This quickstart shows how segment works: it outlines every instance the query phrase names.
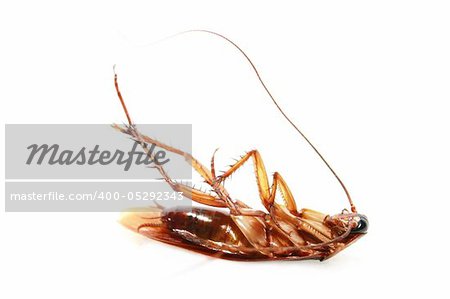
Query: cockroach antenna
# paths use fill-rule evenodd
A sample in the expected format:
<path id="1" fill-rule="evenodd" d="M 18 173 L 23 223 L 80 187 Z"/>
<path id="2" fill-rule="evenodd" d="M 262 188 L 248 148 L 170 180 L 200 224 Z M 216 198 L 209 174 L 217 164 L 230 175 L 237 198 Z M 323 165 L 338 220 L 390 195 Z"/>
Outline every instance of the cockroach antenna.
<path id="1" fill-rule="evenodd" d="M 246 53 L 234 42 L 225 36 L 216 32 L 208 30 L 198 29 L 188 30 L 177 33 L 159 41 L 162 41 L 181 35 L 189 33 L 196 33 L 194 32 L 211 34 L 217 36 L 226 41 L 232 45 L 243 55 L 250 65 L 255 73 L 260 83 L 268 94 L 272 101 L 279 111 L 283 116 L 291 125 L 303 138 L 310 146 L 325 164 L 337 180 L 343 189 L 349 202 L 351 209 L 353 213 L 357 213 L 356 207 L 353 203 L 352 199 L 348 190 L 343 182 L 331 166 L 318 150 L 307 137 L 294 123 L 286 114 L 280 106 L 277 101 L 267 87 L 255 65 Z"/>

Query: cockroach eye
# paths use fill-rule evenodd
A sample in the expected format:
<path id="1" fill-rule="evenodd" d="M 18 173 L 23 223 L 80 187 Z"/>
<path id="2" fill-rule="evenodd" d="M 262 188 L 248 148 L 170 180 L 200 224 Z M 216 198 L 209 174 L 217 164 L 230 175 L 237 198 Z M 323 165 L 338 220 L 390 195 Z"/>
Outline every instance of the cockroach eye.
<path id="1" fill-rule="evenodd" d="M 357 233 L 362 234 L 367 233 L 369 227 L 369 223 L 368 218 L 364 215 L 359 215 L 360 220 L 359 221 L 357 226 L 353 229 L 352 229 L 351 233 Z"/>

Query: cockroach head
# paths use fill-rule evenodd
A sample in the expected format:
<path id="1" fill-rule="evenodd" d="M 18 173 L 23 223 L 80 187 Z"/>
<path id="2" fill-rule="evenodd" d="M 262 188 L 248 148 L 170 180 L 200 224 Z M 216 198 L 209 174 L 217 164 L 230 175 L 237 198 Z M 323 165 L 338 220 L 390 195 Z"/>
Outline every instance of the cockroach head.
<path id="1" fill-rule="evenodd" d="M 325 220 L 325 224 L 330 228 L 336 237 L 332 241 L 332 242 L 340 245 L 329 252 L 324 259 L 327 259 L 335 255 L 358 240 L 367 233 L 369 225 L 368 218 L 364 215 L 356 213 L 350 213 L 345 211 L 340 214 L 332 216 L 328 216 Z"/>
<path id="2" fill-rule="evenodd" d="M 350 234 L 366 234 L 368 230 L 369 226 L 369 222 L 367 216 L 361 214 L 351 213 L 342 212 L 341 214 L 335 215 L 326 219 L 326 224 L 332 229 L 336 231 L 349 231 Z"/>
<path id="3" fill-rule="evenodd" d="M 361 214 L 357 214 L 357 218 L 359 218 L 356 227 L 352 228 L 351 233 L 353 234 L 357 233 L 358 234 L 363 234 L 367 233 L 369 226 L 369 222 L 367 216 Z"/>

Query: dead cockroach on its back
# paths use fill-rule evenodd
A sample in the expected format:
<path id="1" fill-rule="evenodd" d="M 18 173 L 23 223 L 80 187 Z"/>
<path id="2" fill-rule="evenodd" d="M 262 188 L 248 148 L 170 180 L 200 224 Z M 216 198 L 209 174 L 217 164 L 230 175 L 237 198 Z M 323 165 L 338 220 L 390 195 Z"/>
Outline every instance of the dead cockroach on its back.
<path id="1" fill-rule="evenodd" d="M 223 38 L 239 50 L 251 65 L 262 85 L 281 113 L 319 156 L 336 178 L 345 192 L 349 202 L 351 211 L 345 210 L 337 215 L 327 215 L 308 209 L 298 210 L 293 196 L 287 184 L 279 173 L 275 172 L 270 183 L 262 158 L 256 149 L 247 153 L 220 176 L 216 175 L 213 156 L 210 170 L 190 154 L 156 140 L 140 133 L 132 121 L 118 86 L 117 73 L 114 78 L 115 87 L 128 121 L 128 125 L 124 126 L 113 125 L 116 129 L 130 136 L 146 150 L 150 144 L 182 156 L 204 180 L 211 187 L 212 195 L 177 182 L 170 177 L 161 165 L 154 166 L 174 191 L 181 192 L 186 197 L 205 206 L 199 207 L 167 209 L 160 207 L 152 207 L 140 212 L 125 212 L 121 221 L 126 226 L 146 236 L 159 241 L 222 258 L 241 260 L 275 260 L 328 259 L 357 240 L 367 232 L 368 220 L 364 215 L 358 214 L 347 189 L 333 169 L 309 140 L 284 113 L 262 80 L 255 66 L 242 49 L 229 39 L 217 33 L 205 30 L 192 30 L 187 32 L 206 32 Z M 253 162 L 259 194 L 266 211 L 255 210 L 238 200 L 232 199 L 223 184 L 233 173 L 249 160 Z M 282 204 L 275 201 L 277 190 L 281 193 L 283 200 Z M 217 208 L 211 210 L 208 206 Z"/>

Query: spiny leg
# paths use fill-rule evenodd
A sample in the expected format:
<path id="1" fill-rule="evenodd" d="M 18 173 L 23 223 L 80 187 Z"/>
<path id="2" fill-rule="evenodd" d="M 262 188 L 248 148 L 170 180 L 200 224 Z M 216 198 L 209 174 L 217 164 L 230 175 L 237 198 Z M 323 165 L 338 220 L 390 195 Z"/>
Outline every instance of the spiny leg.
<path id="1" fill-rule="evenodd" d="M 128 110 L 120 90 L 118 82 L 118 76 L 115 70 L 115 64 L 113 68 L 114 72 L 114 82 L 117 95 L 122 105 L 124 111 L 126 115 L 129 125 L 124 128 L 115 124 L 112 126 L 121 132 L 129 135 L 134 138 L 138 138 L 142 145 L 144 143 L 153 144 L 168 151 L 172 152 L 179 155 L 183 156 L 188 163 L 199 173 L 208 184 L 212 184 L 213 182 L 211 172 L 190 154 L 183 151 L 174 147 L 167 145 L 157 140 L 144 135 L 137 131 L 136 125 L 133 122 L 128 112 Z"/>
<path id="2" fill-rule="evenodd" d="M 123 133 L 127 134 L 140 143 L 144 150 L 146 149 L 146 144 L 152 144 L 171 152 L 183 156 L 188 163 L 200 174 L 207 184 L 209 184 L 217 195 L 220 200 L 225 203 L 232 213 L 239 214 L 241 209 L 248 208 L 246 205 L 238 201 L 232 200 L 225 188 L 220 184 L 216 184 L 215 174 L 213 175 L 210 170 L 205 167 L 196 159 L 192 155 L 174 147 L 165 144 L 157 140 L 144 135 L 138 131 L 129 114 L 123 98 L 120 91 L 118 83 L 118 77 L 116 73 L 114 75 L 114 80 L 116 91 L 125 113 L 126 114 L 129 125 L 124 128 L 117 125 L 112 126 Z M 201 194 L 198 196 L 193 196 L 192 200 L 199 200 L 199 203 L 215 206 L 223 204 L 215 203 L 214 200 L 208 201 L 204 200 L 205 195 Z M 169 178 L 162 167 L 159 164 L 156 168 L 165 175 L 165 180 L 174 183 L 170 186 L 181 189 L 182 187 L 173 182 L 173 180 Z M 197 195 L 197 192 L 192 192 L 196 195 Z"/>
<path id="3" fill-rule="evenodd" d="M 256 177 L 259 194 L 264 206 L 269 211 L 274 203 L 277 189 L 279 190 L 284 200 L 286 206 L 289 211 L 293 213 L 297 213 L 297 209 L 295 201 L 291 192 L 288 186 L 280 174 L 276 172 L 274 172 L 272 185 L 270 188 L 266 170 L 261 156 L 257 150 L 252 150 L 243 156 L 223 174 L 218 177 L 218 182 L 221 183 L 243 165 L 252 157 Z"/>
<path id="4" fill-rule="evenodd" d="M 128 126 L 123 127 L 116 125 L 112 126 L 121 132 L 129 135 L 141 145 L 149 156 L 146 144 L 152 144 L 171 152 L 183 156 L 188 163 L 200 174 L 207 184 L 211 186 L 214 184 L 211 172 L 190 154 L 171 146 L 165 144 L 159 141 L 144 135 L 139 132 L 133 122 L 130 116 L 119 88 L 117 75 L 115 72 L 114 76 L 114 80 L 116 91 L 125 113 L 129 124 Z M 218 197 L 214 197 L 198 190 L 174 182 L 167 174 L 161 165 L 156 165 L 156 167 L 163 176 L 166 181 L 175 189 L 184 191 L 191 195 L 191 199 L 200 203 L 212 206 L 221 207 L 228 207 L 231 209 L 236 209 L 228 194 L 224 188 L 220 186 L 219 190 L 213 190 L 217 193 Z"/>
<path id="5" fill-rule="evenodd" d="M 182 156 L 185 158 L 186 162 L 190 164 L 202 177 L 206 183 L 211 184 L 213 181 L 212 176 L 210 171 L 196 159 L 192 155 L 174 147 L 172 147 L 161 142 L 148 136 L 144 135 L 137 131 L 136 127 L 134 125 L 130 126 L 122 127 L 115 124 L 114 123 L 113 127 L 123 133 L 129 135 L 136 140 L 136 141 L 148 144 L 153 144 L 158 147 L 159 147 L 168 151 Z M 136 139 L 141 139 L 137 141 Z"/>
<path id="6" fill-rule="evenodd" d="M 172 179 L 161 165 L 155 164 L 154 168 L 158 170 L 164 179 L 171 187 L 174 191 L 181 192 L 187 197 L 196 202 L 210 206 L 219 207 L 227 207 L 226 203 L 223 199 L 219 197 L 215 197 L 202 191 L 183 184 L 177 182 Z M 147 146 L 147 143 L 150 138 L 146 136 L 141 134 L 137 129 L 133 128 L 133 131 L 129 133 L 136 141 L 140 143 L 142 147 L 148 156 L 153 160 L 153 157 Z"/>
<path id="7" fill-rule="evenodd" d="M 214 152 L 211 159 L 211 173 L 213 181 L 217 180 L 216 179 L 215 166 L 215 155 L 219 149 L 217 148 Z"/>
<path id="8" fill-rule="evenodd" d="M 216 197 L 210 194 L 208 194 L 202 191 L 183 184 L 178 183 L 171 180 L 165 180 L 168 182 L 172 189 L 178 192 L 182 192 L 184 196 L 189 198 L 198 203 L 204 204 L 209 206 L 218 207 L 227 207 L 227 204 L 220 197 Z"/>
<path id="9" fill-rule="evenodd" d="M 302 220 L 295 216 L 299 215 L 294 198 L 287 184 L 279 173 L 274 172 L 272 185 L 269 189 L 269 184 L 266 170 L 262 158 L 257 150 L 252 150 L 245 155 L 233 165 L 223 175 L 218 178 L 221 183 L 252 157 L 260 197 L 264 205 L 274 219 L 289 219 L 296 223 L 296 227 L 313 235 L 322 241 L 329 241 L 331 237 L 329 230 L 324 226 L 319 223 L 312 223 L 306 220 Z M 297 238 L 297 242 L 302 243 L 302 239 L 290 225 L 288 225 L 282 228 L 282 229 Z M 276 191 L 279 190 L 284 201 L 284 207 L 275 203 Z M 290 213 L 286 213 L 283 209 L 287 209 Z"/>
<path id="10" fill-rule="evenodd" d="M 276 218 L 276 213 L 280 211 L 280 209 L 272 209 L 276 196 L 277 190 L 279 190 L 284 200 L 286 208 L 292 213 L 296 213 L 297 211 L 296 205 L 292 193 L 284 180 L 279 173 L 274 173 L 272 185 L 269 189 L 269 184 L 266 170 L 260 154 L 257 150 L 253 150 L 245 155 L 233 165 L 222 175 L 218 179 L 218 183 L 222 182 L 233 173 L 247 161 L 251 158 L 253 159 L 259 194 L 264 206 L 271 215 L 271 216 Z M 297 245 L 304 245 L 305 243 L 304 239 L 299 235 L 295 227 L 288 224 L 283 225 L 281 224 L 284 227 L 280 227 L 281 231 L 287 234 L 290 241 Z M 262 220 L 270 227 L 276 227 L 271 222 L 271 218 L 267 218 L 266 215 L 252 215 L 255 216 L 263 216 Z M 248 216 L 252 216 L 250 213 Z"/>

